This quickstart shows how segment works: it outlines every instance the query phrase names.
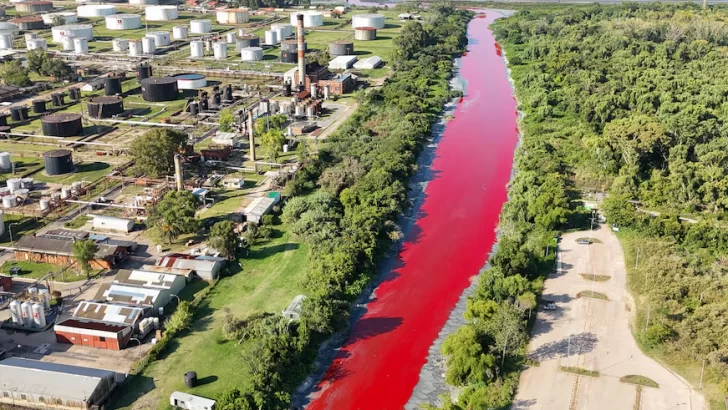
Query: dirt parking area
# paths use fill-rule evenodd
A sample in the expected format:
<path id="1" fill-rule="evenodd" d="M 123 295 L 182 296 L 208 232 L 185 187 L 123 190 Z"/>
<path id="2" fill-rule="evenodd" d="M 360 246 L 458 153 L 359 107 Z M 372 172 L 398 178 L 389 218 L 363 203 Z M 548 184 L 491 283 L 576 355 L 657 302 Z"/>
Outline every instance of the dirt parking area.
<path id="1" fill-rule="evenodd" d="M 632 303 L 626 288 L 626 273 L 621 245 L 614 234 L 605 224 L 592 231 L 565 234 L 560 242 L 557 269 L 546 281 L 543 298 L 555 302 L 556 310 L 539 310 L 529 347 L 529 357 L 540 364 L 523 372 L 513 409 L 596 410 L 631 409 L 650 410 L 697 410 L 707 408 L 703 398 L 683 379 L 646 356 L 641 352 L 630 331 Z M 619 379 L 629 375 L 645 376 L 660 386 L 638 388 Z M 595 373 L 590 376 L 563 371 L 562 367 L 578 368 Z M 582 292 L 593 292 L 606 296 L 607 300 L 585 296 Z M 580 244 L 576 240 L 594 238 L 592 244 Z"/>

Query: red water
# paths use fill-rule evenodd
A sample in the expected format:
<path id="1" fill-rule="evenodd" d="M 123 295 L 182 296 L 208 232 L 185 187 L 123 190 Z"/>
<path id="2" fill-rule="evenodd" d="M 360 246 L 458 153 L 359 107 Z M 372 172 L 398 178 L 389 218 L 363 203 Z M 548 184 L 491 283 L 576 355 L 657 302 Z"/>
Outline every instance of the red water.
<path id="1" fill-rule="evenodd" d="M 506 186 L 509 180 L 517 137 L 516 109 L 503 60 L 499 57 L 494 38 L 488 26 L 497 16 L 490 12 L 487 17 L 472 20 L 468 27 L 469 53 L 461 60 L 460 73 L 467 82 L 466 94 L 455 110 L 454 119 L 449 122 L 441 139 L 432 166 L 433 178 L 427 187 L 419 218 L 405 240 L 397 265 L 376 291 L 376 299 L 369 304 L 367 313 L 354 325 L 350 336 L 317 388 L 308 410 L 401 410 L 410 398 L 431 346 L 470 280 L 484 265 L 494 242 L 499 213 L 507 197 Z"/>

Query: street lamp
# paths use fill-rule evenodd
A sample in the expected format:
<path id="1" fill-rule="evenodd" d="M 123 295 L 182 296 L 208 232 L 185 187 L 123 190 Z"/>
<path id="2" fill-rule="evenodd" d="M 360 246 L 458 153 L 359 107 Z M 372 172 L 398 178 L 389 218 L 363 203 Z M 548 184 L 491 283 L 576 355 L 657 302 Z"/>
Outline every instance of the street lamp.
<path id="1" fill-rule="evenodd" d="M 174 297 L 176 298 L 178 302 L 178 307 L 181 302 L 181 299 L 177 296 L 179 295 L 172 294 L 169 296 Z"/>
<path id="2" fill-rule="evenodd" d="M 19 225 L 19 223 L 10 223 L 8 226 L 8 228 L 10 240 L 11 244 L 13 242 L 12 229 L 12 228 L 15 224 L 15 226 Z"/>

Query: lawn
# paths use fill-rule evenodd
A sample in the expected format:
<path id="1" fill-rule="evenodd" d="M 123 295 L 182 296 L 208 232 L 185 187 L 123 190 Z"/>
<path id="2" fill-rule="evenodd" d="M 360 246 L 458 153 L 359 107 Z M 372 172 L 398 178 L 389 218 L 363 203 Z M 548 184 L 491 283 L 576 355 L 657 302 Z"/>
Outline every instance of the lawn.
<path id="1" fill-rule="evenodd" d="M 87 184 L 93 182 L 103 177 L 111 171 L 113 167 L 109 164 L 104 162 L 82 162 L 75 164 L 75 172 L 68 174 L 53 176 L 46 175 L 43 171 L 35 173 L 32 176 L 35 180 L 52 183 L 63 184 L 67 185 L 79 181 L 85 181 Z"/>
<path id="2" fill-rule="evenodd" d="M 21 270 L 20 277 L 28 279 L 37 279 L 41 278 L 50 272 L 59 272 L 63 267 L 53 264 L 24 261 L 6 261 L 0 268 L 1 273 L 8 274 L 11 267 L 19 267 Z M 86 278 L 86 274 L 68 270 L 63 274 L 58 276 L 54 280 L 66 282 L 73 282 L 87 279 Z"/>
<path id="3" fill-rule="evenodd" d="M 5 232 L 0 237 L 0 246 L 10 246 L 11 243 L 18 240 L 22 236 L 31 234 L 50 222 L 49 220 L 29 217 L 25 217 L 18 215 L 5 213 L 3 216 L 5 227 Z M 13 241 L 11 241 L 10 236 L 11 232 Z"/>
<path id="4" fill-rule="evenodd" d="M 299 284 L 308 266 L 308 247 L 293 240 L 285 228 L 278 226 L 276 239 L 254 246 L 249 256 L 242 259 L 243 271 L 234 263 L 228 265 L 236 273 L 222 279 L 197 309 L 192 330 L 170 343 L 170 353 L 162 360 L 153 363 L 138 377 L 123 389 L 124 395 L 111 404 L 113 408 L 129 408 L 134 401 L 140 399 L 136 406 L 160 409 L 169 407 L 168 397 L 173 391 L 178 390 L 213 398 L 230 388 L 243 386 L 248 380 L 248 372 L 239 352 L 247 346 L 224 341 L 221 334 L 222 320 L 225 308 L 229 308 L 234 315 L 241 318 L 257 312 L 265 311 L 278 313 L 288 305 L 295 295 L 304 293 Z M 196 371 L 200 379 L 207 382 L 193 389 L 185 389 L 182 375 L 188 371 Z"/>

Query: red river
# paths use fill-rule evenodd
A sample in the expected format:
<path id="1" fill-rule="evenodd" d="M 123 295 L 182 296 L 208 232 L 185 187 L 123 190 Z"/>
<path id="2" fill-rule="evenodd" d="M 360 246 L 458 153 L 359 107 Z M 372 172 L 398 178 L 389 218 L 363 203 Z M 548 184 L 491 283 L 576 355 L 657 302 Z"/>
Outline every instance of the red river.
<path id="1" fill-rule="evenodd" d="M 431 170 L 431 177 L 416 222 L 406 237 L 396 265 L 376 290 L 376 298 L 369 303 L 366 314 L 354 324 L 349 337 L 312 395 L 308 410 L 403 410 L 417 382 L 420 370 L 425 363 L 430 348 L 465 288 L 484 265 L 496 239 L 495 232 L 502 207 L 507 198 L 507 184 L 510 178 L 514 152 L 518 139 L 516 107 L 505 66 L 489 26 L 498 15 L 489 11 L 486 18 L 474 18 L 468 26 L 469 48 L 459 65 L 460 76 L 467 82 L 466 95 L 457 105 L 453 120 L 448 122 L 437 147 Z"/>

